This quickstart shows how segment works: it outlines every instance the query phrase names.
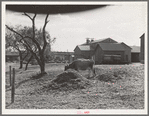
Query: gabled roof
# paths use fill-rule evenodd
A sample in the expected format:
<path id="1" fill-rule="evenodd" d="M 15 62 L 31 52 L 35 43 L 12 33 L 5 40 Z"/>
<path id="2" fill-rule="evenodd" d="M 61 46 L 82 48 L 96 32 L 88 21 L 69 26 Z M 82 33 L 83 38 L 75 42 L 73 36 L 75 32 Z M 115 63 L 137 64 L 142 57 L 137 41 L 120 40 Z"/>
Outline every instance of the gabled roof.
<path id="1" fill-rule="evenodd" d="M 94 40 L 88 44 L 98 43 L 108 39 L 110 39 L 116 42 L 116 41 L 110 38 L 104 38 L 102 39 Z M 80 44 L 83 45 L 87 45 L 85 42 L 84 44 Z"/>
<path id="2" fill-rule="evenodd" d="M 141 39 L 144 38 L 145 34 L 144 32 L 140 37 Z"/>
<path id="3" fill-rule="evenodd" d="M 91 49 L 90 50 L 90 45 L 78 45 L 78 48 L 82 51 L 90 51 Z"/>
<path id="4" fill-rule="evenodd" d="M 119 43 L 122 44 L 126 46 L 128 48 L 132 49 L 132 48 L 123 42 Z"/>
<path id="5" fill-rule="evenodd" d="M 105 38 L 103 39 L 95 40 L 92 42 L 90 43 L 96 43 L 101 42 L 105 40 L 110 39 L 116 42 L 116 41 L 110 38 Z"/>
<path id="6" fill-rule="evenodd" d="M 125 49 L 123 45 L 119 43 L 98 43 L 98 46 L 100 46 L 102 50 L 107 51 L 125 51 Z"/>
<path id="7" fill-rule="evenodd" d="M 132 48 L 131 52 L 134 53 L 140 53 L 140 46 L 129 46 Z"/>
<path id="8" fill-rule="evenodd" d="M 110 39 L 108 38 L 104 38 L 102 39 L 94 40 L 94 41 L 90 43 L 96 43 L 101 42 L 107 39 Z"/>

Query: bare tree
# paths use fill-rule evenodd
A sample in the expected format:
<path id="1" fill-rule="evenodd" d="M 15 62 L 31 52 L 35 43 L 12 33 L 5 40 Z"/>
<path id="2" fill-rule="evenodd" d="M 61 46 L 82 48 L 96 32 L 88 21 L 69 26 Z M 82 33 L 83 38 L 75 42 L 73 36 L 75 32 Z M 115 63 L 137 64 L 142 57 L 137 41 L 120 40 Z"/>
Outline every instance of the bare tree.
<path id="1" fill-rule="evenodd" d="M 42 37 L 43 38 L 36 38 L 35 31 L 35 19 L 37 15 L 36 12 L 33 17 L 32 17 L 26 13 L 25 14 L 25 11 L 23 15 L 27 16 L 32 22 L 32 36 L 25 36 L 21 34 L 12 28 L 10 28 L 7 24 L 6 26 L 7 28 L 21 37 L 20 42 L 20 43 L 24 45 L 28 51 L 32 54 L 37 61 L 40 67 L 41 75 L 46 74 L 45 69 L 45 61 L 44 52 L 46 48 L 48 41 L 47 43 L 46 34 L 45 28 L 46 28 L 48 21 L 49 23 L 48 18 L 49 14 L 46 15 L 44 24 L 42 30 Z M 42 39 L 43 43 L 43 44 L 41 47 L 39 40 L 40 40 Z"/>

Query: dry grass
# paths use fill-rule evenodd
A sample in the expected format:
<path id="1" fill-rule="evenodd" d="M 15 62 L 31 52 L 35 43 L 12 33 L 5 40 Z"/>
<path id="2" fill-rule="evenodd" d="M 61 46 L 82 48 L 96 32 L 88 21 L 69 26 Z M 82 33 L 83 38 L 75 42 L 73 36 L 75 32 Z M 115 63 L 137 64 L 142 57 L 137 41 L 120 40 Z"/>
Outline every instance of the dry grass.
<path id="1" fill-rule="evenodd" d="M 87 80 L 91 83 L 92 86 L 87 86 L 84 88 L 79 89 L 77 88 L 70 90 L 72 91 L 67 91 L 59 89 L 52 89 L 48 86 L 53 82 L 58 82 L 61 76 L 62 78 L 71 74 L 64 74 L 64 64 L 46 64 L 46 70 L 48 74 L 41 78 L 35 79 L 34 75 L 38 75 L 39 67 L 35 65 L 33 66 L 29 66 L 29 71 L 24 71 L 17 68 L 19 64 L 10 64 L 16 67 L 16 79 L 15 83 L 16 87 L 15 94 L 15 101 L 12 105 L 11 102 L 10 95 L 11 93 L 9 85 L 9 74 L 6 72 L 6 104 L 6 108 L 11 109 L 143 109 L 144 107 L 144 65 L 138 64 L 133 66 L 133 65 L 95 65 L 97 75 L 95 78 L 81 80 L 81 82 L 85 82 Z M 87 77 L 88 71 L 82 71 L 80 75 Z M 6 71 L 8 70 L 8 64 L 6 64 Z M 62 80 L 61 84 L 65 81 Z M 69 86 L 67 89 L 71 88 Z M 72 72 L 71 75 L 72 78 Z"/>

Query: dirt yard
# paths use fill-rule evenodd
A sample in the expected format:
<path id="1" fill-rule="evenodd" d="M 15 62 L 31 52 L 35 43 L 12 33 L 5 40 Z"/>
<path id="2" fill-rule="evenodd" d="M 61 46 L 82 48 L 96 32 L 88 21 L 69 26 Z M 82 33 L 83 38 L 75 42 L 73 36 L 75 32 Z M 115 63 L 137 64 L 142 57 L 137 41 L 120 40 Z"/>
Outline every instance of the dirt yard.
<path id="1" fill-rule="evenodd" d="M 64 72 L 64 64 L 46 64 L 46 71 L 48 74 L 41 78 L 35 78 L 39 71 L 39 65 L 29 65 L 29 69 L 26 71 L 19 69 L 18 70 L 19 64 L 15 63 L 6 63 L 6 80 L 5 84 L 6 98 L 5 97 L 6 105 L 6 109 L 144 109 L 144 65 L 140 64 L 120 65 L 96 65 L 95 68 L 96 72 L 96 76 L 88 79 L 85 77 L 88 77 L 88 71 L 83 71 L 79 73 L 72 71 L 68 71 Z M 9 82 L 9 67 L 10 65 L 16 69 L 15 92 L 15 102 L 11 104 L 11 88 Z"/>

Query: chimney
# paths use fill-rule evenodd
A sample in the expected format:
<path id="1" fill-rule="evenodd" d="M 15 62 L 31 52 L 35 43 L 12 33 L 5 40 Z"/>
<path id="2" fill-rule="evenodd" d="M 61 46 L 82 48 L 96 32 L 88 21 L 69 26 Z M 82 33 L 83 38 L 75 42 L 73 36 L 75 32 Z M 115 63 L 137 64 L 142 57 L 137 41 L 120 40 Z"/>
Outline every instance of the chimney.
<path id="1" fill-rule="evenodd" d="M 89 44 L 90 42 L 89 38 L 86 38 L 86 44 Z"/>

